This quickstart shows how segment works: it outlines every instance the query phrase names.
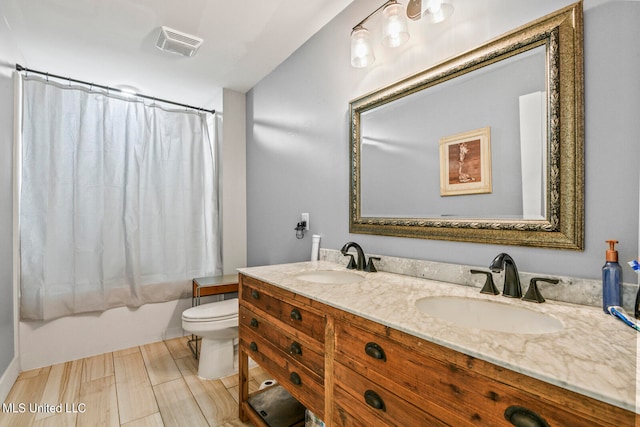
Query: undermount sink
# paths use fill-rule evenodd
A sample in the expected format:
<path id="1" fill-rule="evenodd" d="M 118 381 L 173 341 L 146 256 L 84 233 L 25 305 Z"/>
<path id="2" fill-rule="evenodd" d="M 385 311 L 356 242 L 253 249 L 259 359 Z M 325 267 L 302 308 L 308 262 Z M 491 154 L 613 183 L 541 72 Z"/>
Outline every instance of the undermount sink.
<path id="1" fill-rule="evenodd" d="M 522 307 L 494 301 L 461 297 L 438 296 L 422 298 L 416 301 L 416 306 L 421 312 L 450 322 L 459 326 L 494 331 L 524 334 L 541 334 L 557 332 L 563 328 L 562 323 L 556 318 Z"/>
<path id="2" fill-rule="evenodd" d="M 295 275 L 296 278 L 302 280 L 310 282 L 328 284 L 343 284 L 356 283 L 364 280 L 364 276 L 359 274 L 346 271 L 334 270 L 315 270 L 301 273 Z"/>

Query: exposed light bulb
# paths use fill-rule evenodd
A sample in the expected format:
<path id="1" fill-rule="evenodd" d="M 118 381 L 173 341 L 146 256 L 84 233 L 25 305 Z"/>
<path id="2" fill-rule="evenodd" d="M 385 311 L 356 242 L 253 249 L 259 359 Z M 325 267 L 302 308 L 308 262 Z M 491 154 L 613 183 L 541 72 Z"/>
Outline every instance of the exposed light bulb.
<path id="1" fill-rule="evenodd" d="M 452 0 L 422 0 L 422 17 L 426 19 L 429 22 L 434 23 L 438 23 L 443 21 L 447 19 L 452 14 L 454 9 L 452 4 Z"/>
<path id="2" fill-rule="evenodd" d="M 409 35 L 406 20 L 401 6 L 398 2 L 388 4 L 382 11 L 383 18 L 382 23 L 382 44 L 389 47 L 398 47 L 409 39 Z"/>

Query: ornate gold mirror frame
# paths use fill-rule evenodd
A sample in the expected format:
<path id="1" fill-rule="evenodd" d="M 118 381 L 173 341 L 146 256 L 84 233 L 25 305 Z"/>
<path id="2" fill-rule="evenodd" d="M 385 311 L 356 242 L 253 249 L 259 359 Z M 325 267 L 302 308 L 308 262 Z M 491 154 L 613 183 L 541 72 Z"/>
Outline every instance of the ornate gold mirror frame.
<path id="1" fill-rule="evenodd" d="M 351 127 L 350 132 L 351 157 L 350 196 L 350 232 L 355 233 L 472 242 L 582 250 L 584 238 L 584 151 L 583 74 L 583 24 L 582 3 L 579 2 L 512 31 L 479 47 L 427 70 L 350 102 Z M 546 46 L 547 122 L 547 159 L 546 218 L 539 220 L 477 218 L 429 218 L 363 217 L 361 213 L 361 135 L 360 126 L 361 114 L 375 108 L 534 48 L 540 46 Z"/>

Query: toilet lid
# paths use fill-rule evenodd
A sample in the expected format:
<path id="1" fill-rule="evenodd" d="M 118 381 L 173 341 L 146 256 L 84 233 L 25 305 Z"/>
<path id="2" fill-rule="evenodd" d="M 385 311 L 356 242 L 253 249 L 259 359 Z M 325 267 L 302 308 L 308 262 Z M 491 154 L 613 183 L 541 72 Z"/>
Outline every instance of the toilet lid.
<path id="1" fill-rule="evenodd" d="M 227 320 L 234 317 L 238 317 L 238 298 L 204 304 L 190 308 L 184 311 L 181 318 L 188 320 L 195 321 Z"/>

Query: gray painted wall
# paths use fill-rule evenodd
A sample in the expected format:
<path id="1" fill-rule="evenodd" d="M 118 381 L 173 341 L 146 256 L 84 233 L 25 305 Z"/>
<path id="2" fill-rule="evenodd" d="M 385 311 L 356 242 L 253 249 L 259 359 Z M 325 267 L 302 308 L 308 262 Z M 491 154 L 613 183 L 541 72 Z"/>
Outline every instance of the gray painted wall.
<path id="1" fill-rule="evenodd" d="M 18 309 L 12 305 L 14 300 L 13 293 L 13 81 L 11 75 L 16 59 L 20 57 L 5 21 L 0 20 L 0 379 L 4 375 L 15 356 L 14 311 Z M 3 391 L 0 387 L 0 397 Z"/>
<path id="2" fill-rule="evenodd" d="M 12 174 L 13 169 L 12 164 L 13 153 L 12 149 L 13 131 L 13 80 L 4 73 L 0 72 L 0 100 L 4 100 L 0 104 L 0 378 L 5 371 L 14 357 L 14 328 L 13 285 L 13 231 L 13 194 L 12 190 L 13 182 Z"/>
<path id="3" fill-rule="evenodd" d="M 548 0 L 534 2 L 505 0 L 458 1 L 452 20 L 433 26 L 411 22 L 411 41 L 395 50 L 378 47 L 374 65 L 365 69 L 353 69 L 349 63 L 349 35 L 352 27 L 372 11 L 371 1 L 357 0 L 247 94 L 247 159 L 248 265 L 259 265 L 309 260 L 312 232 L 322 235 L 321 247 L 337 249 L 350 240 L 358 241 L 368 253 L 486 266 L 496 254 L 505 250 L 514 257 L 521 271 L 599 278 L 604 260 L 607 239 L 618 239 L 624 282 L 635 283 L 637 278 L 625 262 L 638 256 L 638 163 L 640 159 L 640 121 L 636 118 L 640 107 L 639 55 L 636 44 L 640 36 L 640 1 L 585 1 L 585 171 L 585 248 L 583 252 L 352 234 L 348 233 L 349 149 L 348 106 L 350 100 L 399 80 L 573 2 Z M 301 212 L 310 212 L 311 231 L 303 240 L 296 240 L 294 228 Z M 368 25 L 375 34 L 378 21 Z"/>
<path id="4" fill-rule="evenodd" d="M 14 344 L 16 340 L 15 333 L 17 327 L 14 323 L 15 313 L 13 283 L 13 146 L 14 94 L 12 74 L 16 62 L 21 56 L 4 20 L 0 20 L 0 379 L 4 375 L 12 360 L 16 357 Z M 0 396 L 3 394 L 0 388 Z"/>

